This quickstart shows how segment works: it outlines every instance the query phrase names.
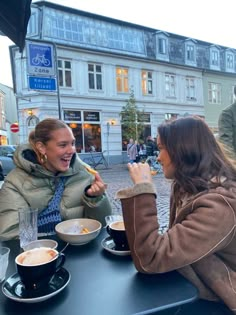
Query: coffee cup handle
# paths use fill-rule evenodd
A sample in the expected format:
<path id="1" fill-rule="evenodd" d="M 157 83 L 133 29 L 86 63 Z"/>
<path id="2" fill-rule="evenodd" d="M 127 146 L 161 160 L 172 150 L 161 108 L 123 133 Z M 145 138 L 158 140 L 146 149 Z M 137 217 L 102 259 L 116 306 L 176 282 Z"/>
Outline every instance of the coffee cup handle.
<path id="1" fill-rule="evenodd" d="M 106 227 L 106 229 L 108 234 L 110 235 L 110 228 L 108 224 Z"/>
<path id="2" fill-rule="evenodd" d="M 65 262 L 65 258 L 66 258 L 64 253 L 59 253 L 56 266 L 56 272 L 63 266 Z"/>

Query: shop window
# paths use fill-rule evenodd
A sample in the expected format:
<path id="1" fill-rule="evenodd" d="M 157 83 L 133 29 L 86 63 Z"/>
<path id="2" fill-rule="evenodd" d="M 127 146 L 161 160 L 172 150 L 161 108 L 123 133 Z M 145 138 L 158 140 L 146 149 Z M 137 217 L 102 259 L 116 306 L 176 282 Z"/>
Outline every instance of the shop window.
<path id="1" fill-rule="evenodd" d="M 66 110 L 64 113 L 64 120 L 72 130 L 75 138 L 75 145 L 77 153 L 84 153 L 92 151 L 98 152 L 102 152 L 101 133 L 100 112 L 85 111 L 81 111 Z"/>

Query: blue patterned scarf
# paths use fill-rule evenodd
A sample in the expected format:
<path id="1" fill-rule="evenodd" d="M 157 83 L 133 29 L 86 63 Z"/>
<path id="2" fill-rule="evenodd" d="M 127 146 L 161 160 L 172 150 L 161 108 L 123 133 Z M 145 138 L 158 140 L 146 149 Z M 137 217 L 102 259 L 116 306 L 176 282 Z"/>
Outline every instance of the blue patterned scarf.
<path id="1" fill-rule="evenodd" d="M 65 181 L 66 177 L 60 177 L 53 197 L 52 198 L 49 202 L 47 207 L 38 215 L 38 233 L 41 233 L 49 235 L 55 234 L 55 226 L 62 221 L 60 213 L 60 204 L 62 196 L 64 189 Z"/>

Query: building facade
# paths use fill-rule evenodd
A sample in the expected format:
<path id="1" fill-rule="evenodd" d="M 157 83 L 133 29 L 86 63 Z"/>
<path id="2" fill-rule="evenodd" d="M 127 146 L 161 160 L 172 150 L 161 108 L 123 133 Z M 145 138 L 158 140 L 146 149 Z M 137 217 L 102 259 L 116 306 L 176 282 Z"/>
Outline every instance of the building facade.
<path id="1" fill-rule="evenodd" d="M 32 3 L 32 13 L 28 28 L 26 48 L 21 55 L 16 45 L 11 47 L 11 55 L 14 87 L 17 99 L 20 130 L 20 142 L 25 142 L 31 129 L 41 120 L 47 117 L 58 117 L 64 120 L 72 129 L 75 135 L 77 153 L 86 154 L 93 147 L 98 151 L 104 151 L 112 163 L 122 162 L 122 153 L 125 149 L 122 134 L 121 111 L 133 91 L 138 109 L 145 111 L 145 133 L 139 137 L 151 136 L 156 138 L 158 125 L 164 121 L 187 115 L 198 115 L 204 117 L 209 121 L 212 128 L 217 127 L 218 116 L 221 108 L 228 104 L 230 88 L 235 84 L 235 77 L 236 71 L 235 60 L 236 52 L 232 49 L 169 33 L 69 8 L 44 1 Z M 53 54 L 52 58 L 56 71 L 54 75 L 50 74 L 50 58 L 47 58 L 47 53 L 37 54 L 30 60 L 29 45 L 52 47 Z M 226 89 L 221 94 L 221 103 L 219 107 L 210 101 L 209 90 L 216 87 L 209 83 L 228 82 L 220 87 Z M 55 81 L 57 90 L 49 86 Z M 29 74 L 29 67 L 37 73 Z"/>
<path id="2" fill-rule="evenodd" d="M 16 99 L 12 88 L 7 86 L 0 83 L 0 145 L 6 145 L 10 144 L 15 145 L 19 144 L 19 138 L 17 133 L 13 133 L 10 129 L 11 125 L 16 122 L 18 121 L 17 114 L 17 112 Z"/>

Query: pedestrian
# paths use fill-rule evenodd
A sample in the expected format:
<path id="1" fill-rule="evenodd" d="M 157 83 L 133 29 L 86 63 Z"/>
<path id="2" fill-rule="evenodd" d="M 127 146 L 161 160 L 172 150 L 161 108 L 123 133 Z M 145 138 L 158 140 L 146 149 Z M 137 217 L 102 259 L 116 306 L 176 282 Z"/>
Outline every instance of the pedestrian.
<path id="1" fill-rule="evenodd" d="M 218 313 L 223 315 L 236 310 L 236 170 L 224 153 L 209 128 L 203 120 L 197 117 L 185 117 L 159 126 L 157 144 L 160 151 L 157 161 L 162 164 L 163 171 L 166 178 L 173 181 L 170 202 L 170 211 L 169 228 L 164 234 L 158 233 L 159 227 L 156 205 L 156 190 L 152 182 L 152 177 L 147 163 L 127 164 L 134 186 L 118 191 L 116 197 L 121 200 L 123 215 L 130 249 L 134 264 L 139 272 L 148 273 L 164 273 L 175 269 L 192 282 L 199 289 L 200 303 L 207 299 L 212 309 L 223 306 L 222 301 L 231 311 L 224 306 L 224 312 Z"/>
<path id="2" fill-rule="evenodd" d="M 131 164 L 135 162 L 137 154 L 137 147 L 132 138 L 131 137 L 127 146 L 127 154 L 129 162 L 130 164 L 131 162 Z"/>
<path id="3" fill-rule="evenodd" d="M 138 141 L 136 140 L 135 139 L 136 151 L 136 157 L 135 161 L 136 163 L 140 162 L 140 158 L 139 154 L 140 150 L 140 145 Z"/>
<path id="4" fill-rule="evenodd" d="M 236 159 L 236 102 L 234 102 L 234 103 L 228 106 L 224 109 L 222 111 L 219 117 L 218 123 L 219 131 L 219 141 L 225 145 L 226 149 L 228 152 L 230 157 Z M 234 95 L 236 98 L 236 85 L 234 88 Z"/>
<path id="5" fill-rule="evenodd" d="M 147 157 L 152 156 L 154 155 L 154 151 L 156 146 L 155 145 L 153 140 L 151 136 L 148 136 L 146 142 L 146 151 Z"/>
<path id="6" fill-rule="evenodd" d="M 111 214 L 111 206 L 105 192 L 106 187 L 99 174 L 92 175 L 89 171 L 88 165 L 82 162 L 75 151 L 75 139 L 72 131 L 63 121 L 53 118 L 49 118 L 42 121 L 37 124 L 35 130 L 30 133 L 28 144 L 18 146 L 14 154 L 14 161 L 17 167 L 8 174 L 0 191 L 0 240 L 2 241 L 18 237 L 18 209 L 31 207 L 39 209 L 38 224 L 39 232 L 47 234 L 55 233 L 55 230 L 47 230 L 51 227 L 50 220 L 54 223 L 53 227 L 62 220 L 84 217 L 92 218 L 98 220 L 105 225 L 105 216 Z M 54 205 L 50 202 L 59 190 L 60 188 L 60 197 Z"/>

